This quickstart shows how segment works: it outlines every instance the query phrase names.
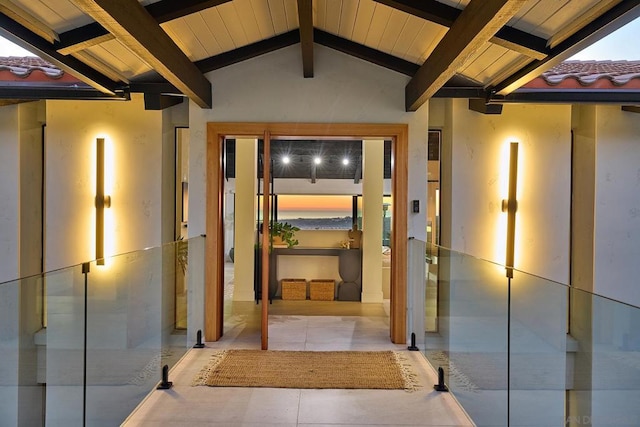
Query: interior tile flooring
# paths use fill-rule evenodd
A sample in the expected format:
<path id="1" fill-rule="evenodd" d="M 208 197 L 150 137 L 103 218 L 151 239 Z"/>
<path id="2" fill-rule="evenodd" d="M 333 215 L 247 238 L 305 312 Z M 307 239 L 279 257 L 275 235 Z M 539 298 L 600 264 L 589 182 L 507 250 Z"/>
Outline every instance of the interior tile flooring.
<path id="1" fill-rule="evenodd" d="M 437 381 L 437 374 L 421 353 L 408 351 L 406 345 L 396 345 L 390 342 L 388 304 L 362 304 L 357 302 L 295 301 L 274 300 L 269 306 L 269 350 L 304 350 L 319 351 L 342 350 L 392 350 L 405 352 L 418 376 L 420 387 L 417 391 L 389 390 L 338 390 L 210 387 L 190 385 L 215 350 L 231 348 L 259 349 L 261 344 L 260 329 L 261 306 L 252 302 L 233 302 L 229 299 L 225 303 L 225 322 L 223 338 L 217 342 L 206 343 L 205 349 L 191 349 L 170 372 L 171 390 L 154 390 L 138 407 L 122 425 L 127 427 L 142 426 L 167 426 L 171 427 L 200 425 L 219 426 L 474 426 L 469 418 L 451 394 L 436 392 L 432 387 Z"/>

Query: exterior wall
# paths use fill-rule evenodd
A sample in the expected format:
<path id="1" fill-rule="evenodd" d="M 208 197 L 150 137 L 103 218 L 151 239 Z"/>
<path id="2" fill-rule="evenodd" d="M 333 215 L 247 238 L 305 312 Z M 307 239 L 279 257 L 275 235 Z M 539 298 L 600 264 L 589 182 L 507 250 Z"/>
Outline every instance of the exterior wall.
<path id="1" fill-rule="evenodd" d="M 541 278 L 516 272 L 510 288 L 504 270 L 493 263 L 505 264 L 506 214 L 501 211 L 501 201 L 507 197 L 510 141 L 519 142 L 518 181 L 518 212 L 516 218 L 516 269 L 560 282 L 567 283 L 569 268 L 570 151 L 570 106 L 505 105 L 501 115 L 485 115 L 469 110 L 467 100 L 432 100 L 430 107 L 432 128 L 442 128 L 441 182 L 442 194 L 442 244 L 466 255 L 444 250 L 438 253 L 438 314 L 438 335 L 427 337 L 425 346 L 443 351 L 454 365 L 464 364 L 465 355 L 473 354 L 478 363 L 467 367 L 464 371 L 470 382 L 478 385 L 478 389 L 470 391 L 453 376 L 449 376 L 449 386 L 469 414 L 480 425 L 499 425 L 506 415 L 506 392 L 483 388 L 481 379 L 487 373 L 477 366 L 493 364 L 503 367 L 508 346 L 506 333 L 508 320 L 512 322 L 511 357 L 513 369 L 511 375 L 511 421 L 519 425 L 554 424 L 561 422 L 564 414 L 564 387 L 566 324 L 566 289 Z M 529 371 L 519 367 L 535 365 L 540 359 L 531 358 L 531 353 L 545 354 L 545 373 L 537 378 L 544 383 L 544 396 L 528 384 L 538 384 Z M 493 380 L 506 385 L 506 371 L 492 373 Z M 509 307 L 508 289 L 512 289 Z"/>
<path id="2" fill-rule="evenodd" d="M 42 158 L 41 117 L 39 113 L 42 103 L 31 102 L 0 109 L 0 169 L 2 176 L 0 183 L 0 282 L 40 273 L 42 252 Z M 42 397 L 42 389 L 36 380 L 36 347 L 32 336 L 42 327 L 41 317 L 42 311 L 40 294 L 42 281 L 38 276 L 0 285 L 0 331 L 0 359 L 4 361 L 0 373 L 0 412 L 6 425 L 31 425 L 40 423 Z"/>
<path id="3" fill-rule="evenodd" d="M 119 255 L 107 260 L 104 267 L 92 266 L 88 278 L 88 359 L 87 417 L 89 423 L 108 425 L 119 423 L 148 391 L 159 376 L 159 365 L 153 363 L 153 371 L 138 384 L 128 383 L 112 373 L 117 372 L 132 379 L 157 357 L 172 338 L 175 265 L 173 247 L 142 250 L 173 240 L 175 191 L 175 155 L 173 126 L 184 125 L 186 115 L 165 111 L 145 111 L 142 96 L 134 96 L 129 103 L 53 101 L 47 102 L 46 204 L 46 265 L 47 271 L 95 259 L 95 139 L 105 136 L 105 193 L 112 197 L 111 207 L 105 210 L 105 256 Z M 47 420 L 56 425 L 70 425 L 78 422 L 77 417 L 82 415 L 82 374 L 71 366 L 82 366 L 83 332 L 83 278 L 77 266 L 48 276 L 47 283 Z M 118 385 L 118 393 L 111 393 L 114 385 Z"/>
<path id="4" fill-rule="evenodd" d="M 593 293 L 594 257 L 595 246 L 594 241 L 594 219 L 596 170 L 595 172 L 596 146 L 596 137 L 595 133 L 596 125 L 596 105 L 586 105 L 584 106 L 573 106 L 572 112 L 573 149 L 572 168 L 572 196 L 573 200 L 572 213 L 572 235 L 571 286 Z"/>
<path id="5" fill-rule="evenodd" d="M 19 275 L 19 152 L 20 151 L 18 122 L 19 116 L 19 105 L 0 107 L 0 169 L 2 176 L 0 180 L 0 283 L 16 279 Z M 20 309 L 20 289 L 19 282 L 0 284 L 0 357 L 3 362 L 0 368 L 0 414 L 3 414 L 3 423 L 9 426 L 18 426 L 19 385 Z"/>
<path id="6" fill-rule="evenodd" d="M 214 121 L 247 122 L 312 122 L 373 123 L 409 123 L 409 189 L 408 200 L 421 200 L 421 205 L 425 207 L 426 193 L 426 158 L 428 123 L 428 107 L 423 107 L 415 113 L 404 112 L 404 87 L 408 81 L 407 77 L 324 47 L 316 45 L 314 49 L 315 61 L 314 78 L 306 79 L 302 77 L 299 46 L 292 46 L 212 72 L 207 75 L 213 86 L 214 109 L 209 110 L 201 109 L 191 102 L 190 117 L 191 140 L 190 165 L 190 214 L 189 235 L 193 236 L 205 233 L 206 133 L 206 123 Z M 422 240 L 426 240 L 426 214 L 409 214 L 408 234 Z"/>
<path id="7" fill-rule="evenodd" d="M 113 157 L 113 165 L 105 164 L 106 186 L 111 181 L 112 204 L 105 214 L 105 226 L 109 227 L 108 216 L 113 218 L 112 228 L 105 230 L 105 255 L 116 254 L 159 245 L 162 238 L 162 113 L 158 111 L 144 111 L 142 96 L 134 96 L 130 102 L 119 103 L 107 101 L 84 102 L 64 101 L 47 101 L 47 134 L 46 177 L 47 187 L 46 208 L 46 271 L 84 262 L 95 258 L 95 137 L 107 136 L 105 155 Z"/>
<path id="8" fill-rule="evenodd" d="M 640 243 L 640 153 L 639 137 L 640 133 L 640 117 L 637 113 L 622 112 L 619 106 L 596 106 L 596 172 L 594 286 L 595 293 L 635 305 L 640 307 L 640 291 L 637 281 L 640 276 Z"/>
<path id="9" fill-rule="evenodd" d="M 502 264 L 505 262 L 506 214 L 501 211 L 501 200 L 506 198 L 508 182 L 508 142 L 519 141 L 518 192 L 518 211 L 516 219 L 515 269 L 567 284 L 569 270 L 570 156 L 570 129 L 571 111 L 569 106 L 505 105 L 501 115 L 484 115 L 469 110 L 467 100 L 453 100 L 452 142 L 451 223 L 451 249 Z"/>
<path id="10" fill-rule="evenodd" d="M 2 171 L 2 179 L 0 179 L 0 221 L 0 283 L 18 278 L 19 270 L 18 252 L 19 248 L 18 242 L 19 224 L 18 212 L 19 200 L 19 152 L 18 105 L 0 107 L 0 171 Z"/>
<path id="11" fill-rule="evenodd" d="M 174 219 L 176 206 L 176 153 L 176 127 L 188 127 L 188 102 L 182 103 L 162 111 L 162 167 L 161 171 L 162 177 L 162 231 L 161 242 L 166 243 L 176 240 L 177 236 L 176 223 Z"/>

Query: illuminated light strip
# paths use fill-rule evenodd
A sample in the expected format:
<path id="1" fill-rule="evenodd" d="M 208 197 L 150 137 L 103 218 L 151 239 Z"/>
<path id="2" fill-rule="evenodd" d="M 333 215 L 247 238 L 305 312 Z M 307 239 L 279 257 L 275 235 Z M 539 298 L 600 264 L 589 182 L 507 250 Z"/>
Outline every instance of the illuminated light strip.
<path id="1" fill-rule="evenodd" d="M 502 211 L 507 213 L 507 224 L 506 259 L 505 263 L 506 271 L 506 276 L 513 279 L 514 258 L 515 236 L 515 225 L 517 206 L 516 192 L 517 188 L 518 149 L 518 142 L 510 142 L 509 174 L 508 199 L 502 200 Z"/>
<path id="2" fill-rule="evenodd" d="M 96 138 L 96 195 L 95 199 L 96 215 L 96 265 L 105 265 L 104 252 L 104 209 L 111 207 L 111 197 L 104 194 L 105 168 L 105 138 Z"/>

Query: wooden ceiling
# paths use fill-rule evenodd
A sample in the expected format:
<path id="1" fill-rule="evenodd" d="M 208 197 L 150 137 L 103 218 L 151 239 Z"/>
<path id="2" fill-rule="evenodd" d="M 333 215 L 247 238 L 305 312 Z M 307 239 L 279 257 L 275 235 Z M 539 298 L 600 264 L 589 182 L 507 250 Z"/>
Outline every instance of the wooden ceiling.
<path id="1" fill-rule="evenodd" d="M 182 101 L 183 94 L 205 109 L 215 106 L 211 87 L 217 83 L 204 76 L 207 72 L 298 43 L 302 61 L 301 76 L 314 78 L 314 48 L 318 43 L 409 76 L 405 92 L 407 111 L 414 111 L 431 97 L 462 97 L 494 102 L 507 102 L 515 90 L 544 71 L 640 15 L 640 0 L 259 0 L 167 0 L 151 1 L 121 0 L 0 0 L 0 34 L 76 76 L 108 98 L 126 99 L 131 92 L 144 92 L 148 108 L 163 108 Z M 38 97 L 38 93 L 21 93 L 21 99 Z M 11 97 L 0 88 L 0 98 Z"/>
<path id="2" fill-rule="evenodd" d="M 274 179 L 306 179 L 313 183 L 317 180 L 330 179 L 346 179 L 359 183 L 362 178 L 363 169 L 362 140 L 296 140 L 288 139 L 284 140 L 272 139 L 270 145 L 271 174 Z M 235 166 L 236 160 L 235 149 L 236 143 L 234 139 L 226 139 L 225 144 L 225 178 L 235 178 Z M 387 140 L 384 144 L 383 176 L 387 179 L 391 179 L 391 141 Z M 262 178 L 262 160 L 263 142 L 259 139 L 258 148 L 258 164 L 256 170 L 258 179 Z M 314 162 L 315 158 L 321 159 L 319 165 Z"/>

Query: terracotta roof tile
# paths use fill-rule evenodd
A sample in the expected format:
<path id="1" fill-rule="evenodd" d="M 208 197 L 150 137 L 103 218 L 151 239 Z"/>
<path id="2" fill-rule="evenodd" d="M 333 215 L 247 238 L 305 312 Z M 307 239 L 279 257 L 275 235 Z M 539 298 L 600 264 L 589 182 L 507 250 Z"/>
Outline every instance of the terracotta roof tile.
<path id="1" fill-rule="evenodd" d="M 526 88 L 596 88 L 600 89 L 613 88 L 619 89 L 640 87 L 640 61 L 579 61 L 573 60 L 563 62 L 544 73 L 524 86 Z"/>
<path id="2" fill-rule="evenodd" d="M 51 79 L 59 79 L 64 75 L 64 71 L 52 64 L 38 57 L 0 57 L 0 71 L 9 71 L 16 76 L 22 78 L 28 78 L 31 74 L 33 72 L 37 70 L 45 74 L 45 76 Z"/>

